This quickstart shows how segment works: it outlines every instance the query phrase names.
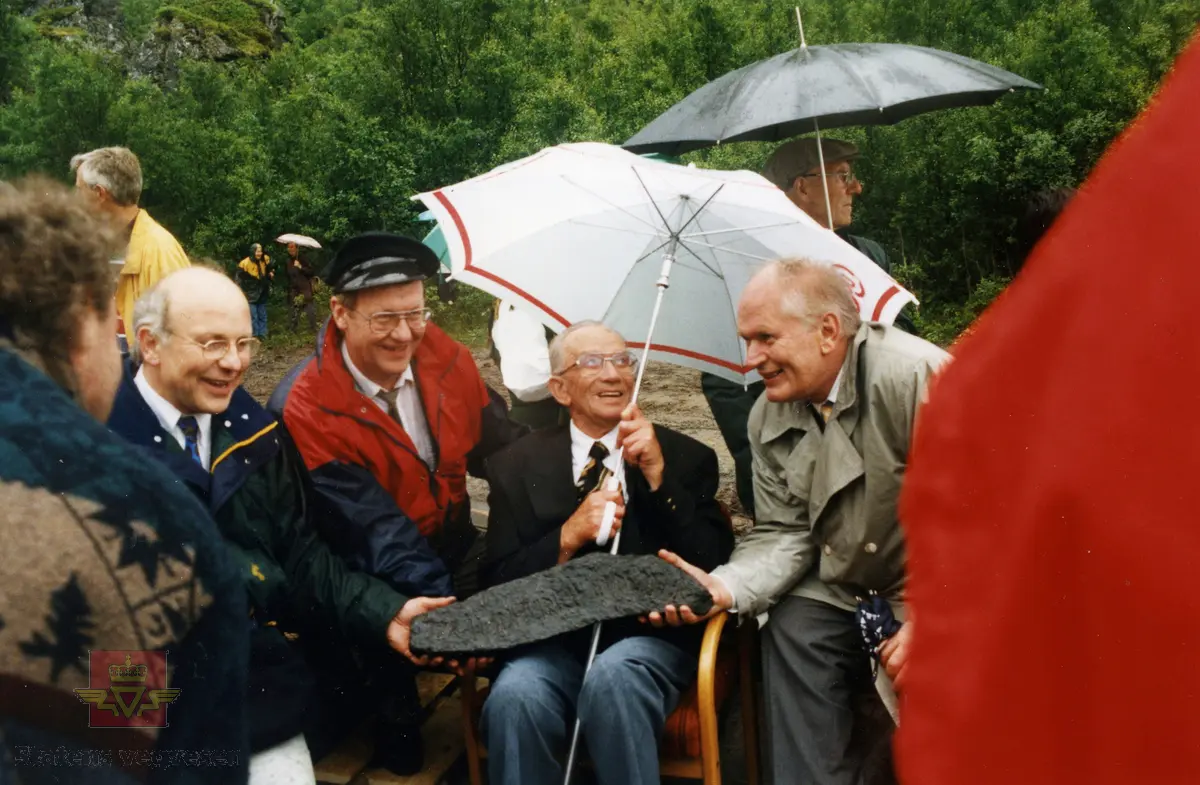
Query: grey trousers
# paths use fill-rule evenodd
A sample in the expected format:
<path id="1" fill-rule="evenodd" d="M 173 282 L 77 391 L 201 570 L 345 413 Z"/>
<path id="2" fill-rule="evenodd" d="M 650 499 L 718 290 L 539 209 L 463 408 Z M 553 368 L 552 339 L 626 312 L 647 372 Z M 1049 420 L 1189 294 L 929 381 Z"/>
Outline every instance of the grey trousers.
<path id="1" fill-rule="evenodd" d="M 889 785 L 896 782 L 892 764 L 891 739 L 894 726 L 873 685 L 869 661 L 852 613 L 815 600 L 790 595 L 772 609 L 761 640 L 763 646 L 765 713 L 769 740 L 767 782 L 776 785 Z"/>

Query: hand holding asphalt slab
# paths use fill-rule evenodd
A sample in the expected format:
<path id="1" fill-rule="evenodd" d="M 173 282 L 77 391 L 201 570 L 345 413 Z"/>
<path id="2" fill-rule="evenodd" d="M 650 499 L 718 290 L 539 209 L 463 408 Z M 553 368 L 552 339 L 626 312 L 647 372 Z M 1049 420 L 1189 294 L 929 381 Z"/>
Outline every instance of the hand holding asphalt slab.
<path id="1" fill-rule="evenodd" d="M 540 573 L 493 587 L 463 602 L 420 615 L 412 623 L 411 649 L 416 653 L 433 653 L 449 655 L 486 655 L 543 640 L 603 621 L 645 614 L 672 605 L 688 605 L 698 616 L 709 612 L 713 601 L 708 591 L 687 574 L 653 555 L 626 556 L 592 553 Z"/>

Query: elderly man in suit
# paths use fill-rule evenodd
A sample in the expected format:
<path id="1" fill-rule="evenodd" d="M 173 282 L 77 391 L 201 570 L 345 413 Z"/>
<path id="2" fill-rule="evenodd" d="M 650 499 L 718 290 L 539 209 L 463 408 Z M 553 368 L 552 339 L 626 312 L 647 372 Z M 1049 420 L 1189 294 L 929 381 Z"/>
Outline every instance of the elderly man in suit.
<path id="1" fill-rule="evenodd" d="M 715 567 L 727 558 L 733 547 L 731 527 L 715 498 L 719 469 L 714 451 L 687 436 L 650 423 L 630 402 L 636 361 L 620 335 L 598 322 L 582 322 L 567 329 L 551 343 L 551 393 L 570 413 L 570 423 L 533 432 L 488 460 L 490 514 L 484 575 L 493 585 L 532 574 L 593 551 L 606 502 L 616 503 L 621 529 L 620 553 L 651 554 L 662 548 L 678 549 L 699 564 Z M 532 785 L 561 782 L 568 735 L 577 713 L 600 785 L 659 782 L 656 741 L 680 694 L 695 676 L 701 629 L 656 631 L 630 620 L 606 625 L 595 666 L 584 676 L 590 632 L 583 630 L 525 648 L 503 663 L 483 710 L 482 729 L 489 754 L 490 781 L 495 785 Z M 618 469 L 618 449 L 624 447 L 626 487 L 608 490 L 602 478 Z"/>
<path id="2" fill-rule="evenodd" d="M 873 666 L 859 625 L 889 611 L 904 622 L 905 546 L 897 515 L 897 503 L 918 408 L 930 379 L 948 355 L 937 347 L 896 328 L 861 321 L 843 277 L 832 267 L 802 260 L 775 262 L 758 273 L 745 288 L 738 309 L 738 330 L 747 343 L 747 362 L 762 375 L 766 391 L 751 411 L 749 424 L 757 521 L 755 529 L 737 546 L 729 563 L 707 575 L 673 554 L 663 554 L 709 587 L 716 611 L 732 609 L 745 616 L 771 612 L 763 637 L 764 673 L 772 778 L 775 783 L 803 782 L 818 785 L 856 785 L 875 774 L 890 775 L 891 763 L 873 770 L 873 753 L 887 749 L 888 733 L 871 727 L 857 707 L 863 694 L 870 696 Z M 912 633 L 912 623 L 904 623 L 879 646 L 881 664 L 901 687 Z M 700 621 L 689 610 L 668 607 L 650 621 L 671 623 Z"/>

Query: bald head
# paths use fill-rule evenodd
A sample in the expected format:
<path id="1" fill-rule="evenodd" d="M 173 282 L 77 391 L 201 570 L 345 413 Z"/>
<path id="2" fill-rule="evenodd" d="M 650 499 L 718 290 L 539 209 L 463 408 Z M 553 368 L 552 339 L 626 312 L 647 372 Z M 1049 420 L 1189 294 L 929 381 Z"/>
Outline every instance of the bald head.
<path id="1" fill-rule="evenodd" d="M 172 273 L 162 279 L 138 300 L 134 309 L 133 336 L 139 336 L 145 329 L 161 340 L 166 340 L 181 327 L 215 316 L 224 316 L 234 320 L 243 316 L 246 325 L 250 325 L 249 306 L 241 289 L 223 273 L 205 267 L 193 266 Z M 133 354 L 140 362 L 140 338 L 134 343 Z"/>
<path id="2" fill-rule="evenodd" d="M 252 333 L 249 305 L 240 288 L 223 273 L 203 267 L 190 267 L 165 277 L 138 301 L 134 309 L 134 358 L 140 361 L 147 380 L 158 393 L 184 414 L 219 413 L 223 411 L 249 365 L 256 343 Z"/>
<path id="3" fill-rule="evenodd" d="M 858 310 L 845 277 L 833 266 L 800 258 L 777 261 L 769 264 L 755 274 L 743 291 L 742 301 L 756 307 L 769 300 L 776 300 L 785 315 L 804 320 L 820 319 L 824 313 L 834 313 L 838 318 L 843 334 L 852 336 L 856 333 L 860 322 Z"/>

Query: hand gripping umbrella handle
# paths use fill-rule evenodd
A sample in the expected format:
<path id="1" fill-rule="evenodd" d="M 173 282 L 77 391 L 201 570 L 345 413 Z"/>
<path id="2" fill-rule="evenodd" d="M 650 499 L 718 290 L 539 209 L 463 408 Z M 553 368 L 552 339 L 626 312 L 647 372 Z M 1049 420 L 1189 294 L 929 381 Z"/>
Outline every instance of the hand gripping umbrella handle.
<path id="1" fill-rule="evenodd" d="M 602 546 L 606 545 L 611 534 L 613 525 L 615 521 L 616 505 L 612 500 L 606 503 L 603 513 L 601 524 L 596 540 L 597 545 Z M 620 482 L 617 476 L 613 475 L 608 480 L 606 484 L 607 490 L 612 491 L 618 490 L 620 486 Z"/>

